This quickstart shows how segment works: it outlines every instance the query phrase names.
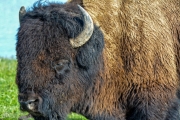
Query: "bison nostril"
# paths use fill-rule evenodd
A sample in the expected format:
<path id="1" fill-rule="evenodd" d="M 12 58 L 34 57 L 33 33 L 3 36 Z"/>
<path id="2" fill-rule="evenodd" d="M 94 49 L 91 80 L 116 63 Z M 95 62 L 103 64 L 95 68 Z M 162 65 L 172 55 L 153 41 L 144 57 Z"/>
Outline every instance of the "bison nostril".
<path id="1" fill-rule="evenodd" d="M 34 100 L 29 100 L 27 103 L 27 108 L 30 110 L 34 110 L 35 109 L 35 105 L 38 101 L 38 99 Z"/>
<path id="2" fill-rule="evenodd" d="M 20 107 L 21 105 L 20 109 L 24 111 L 33 111 L 36 107 L 38 104 L 39 100 L 37 99 L 32 99 L 24 102 L 20 102 Z"/>

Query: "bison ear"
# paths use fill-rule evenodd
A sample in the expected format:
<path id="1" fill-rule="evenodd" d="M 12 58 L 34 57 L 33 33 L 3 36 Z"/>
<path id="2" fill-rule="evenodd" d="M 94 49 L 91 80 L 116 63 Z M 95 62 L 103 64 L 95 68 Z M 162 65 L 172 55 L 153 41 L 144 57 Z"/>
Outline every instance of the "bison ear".
<path id="1" fill-rule="evenodd" d="M 99 67 L 97 65 L 100 60 L 101 62 L 102 49 L 103 51 L 104 45 L 104 38 L 102 33 L 99 28 L 95 26 L 94 28 L 94 32 L 91 37 L 89 41 L 87 43 L 80 47 L 79 48 L 76 58 L 78 66 L 83 69 L 87 69 L 85 70 L 92 69 L 92 70 L 97 67 Z"/>
<path id="2" fill-rule="evenodd" d="M 26 13 L 25 7 L 23 6 L 22 6 L 19 11 L 19 19 L 20 25 L 22 20 L 22 19 Z"/>

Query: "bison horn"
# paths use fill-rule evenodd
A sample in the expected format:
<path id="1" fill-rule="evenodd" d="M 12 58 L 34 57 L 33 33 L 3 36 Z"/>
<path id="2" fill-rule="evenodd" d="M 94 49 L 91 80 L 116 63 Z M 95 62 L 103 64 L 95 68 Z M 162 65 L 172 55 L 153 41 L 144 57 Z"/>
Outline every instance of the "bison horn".
<path id="1" fill-rule="evenodd" d="M 93 32 L 94 28 L 93 20 L 92 19 L 88 13 L 79 5 L 78 6 L 82 13 L 84 17 L 84 27 L 82 32 L 75 38 L 71 38 L 70 40 L 70 44 L 71 44 L 73 48 L 76 48 L 81 46 L 85 44 L 90 38 Z"/>
<path id="2" fill-rule="evenodd" d="M 22 6 L 19 11 L 19 20 L 20 24 L 23 17 L 26 13 L 25 7 L 23 6 Z"/>

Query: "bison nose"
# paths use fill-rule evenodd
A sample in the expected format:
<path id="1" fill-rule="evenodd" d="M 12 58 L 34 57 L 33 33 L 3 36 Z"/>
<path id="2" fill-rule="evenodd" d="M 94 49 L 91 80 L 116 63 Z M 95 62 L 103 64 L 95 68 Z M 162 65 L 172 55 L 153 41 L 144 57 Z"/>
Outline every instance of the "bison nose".
<path id="1" fill-rule="evenodd" d="M 27 101 L 20 102 L 20 109 L 24 111 L 33 111 L 37 108 L 39 101 L 39 99 L 31 99 Z"/>

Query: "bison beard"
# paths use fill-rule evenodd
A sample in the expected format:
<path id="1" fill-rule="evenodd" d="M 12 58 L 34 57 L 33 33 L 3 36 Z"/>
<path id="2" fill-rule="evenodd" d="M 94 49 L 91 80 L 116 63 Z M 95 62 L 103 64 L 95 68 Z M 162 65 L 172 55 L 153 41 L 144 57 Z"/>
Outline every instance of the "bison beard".
<path id="1" fill-rule="evenodd" d="M 20 10 L 20 27 L 17 34 L 17 45 L 16 47 L 18 63 L 16 81 L 19 89 L 19 99 L 21 110 L 27 111 L 33 116 L 35 120 L 65 120 L 68 113 L 73 112 L 79 113 L 85 116 L 89 119 L 96 120 L 180 120 L 179 93 L 178 94 L 179 85 L 179 73 L 180 69 L 179 62 L 180 50 L 179 39 L 179 30 L 178 28 L 179 22 L 176 14 L 179 13 L 179 2 L 173 0 L 172 4 L 164 2 L 161 0 L 155 4 L 147 1 L 133 1 L 129 2 L 115 1 L 104 1 L 72 0 L 71 2 L 63 4 L 57 3 L 46 3 L 38 2 L 30 9 L 26 13 L 24 6 Z M 80 7 L 78 7 L 77 3 L 84 7 L 91 16 L 94 21 L 93 25 L 87 25 L 86 19 L 92 20 L 86 16 L 84 10 Z M 167 4 L 171 6 L 172 10 L 166 7 Z M 151 9 L 158 11 L 152 13 Z M 165 13 L 164 8 L 168 9 Z M 84 32 L 86 27 L 88 30 Z"/>

